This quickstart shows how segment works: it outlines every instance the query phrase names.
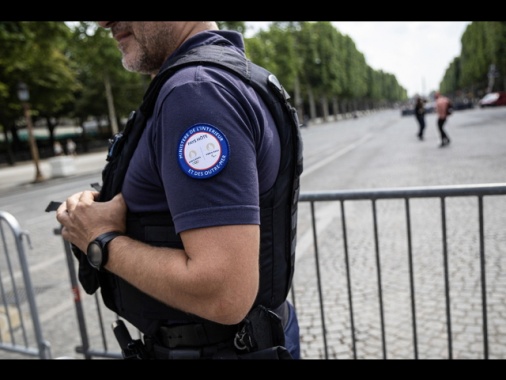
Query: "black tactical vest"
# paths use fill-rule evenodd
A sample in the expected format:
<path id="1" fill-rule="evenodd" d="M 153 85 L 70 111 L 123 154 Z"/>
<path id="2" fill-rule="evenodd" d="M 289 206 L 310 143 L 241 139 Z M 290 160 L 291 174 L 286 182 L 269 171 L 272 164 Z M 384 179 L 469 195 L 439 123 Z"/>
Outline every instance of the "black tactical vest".
<path id="1" fill-rule="evenodd" d="M 162 85 L 178 69 L 186 65 L 214 65 L 230 70 L 254 88 L 268 106 L 278 129 L 281 146 L 281 161 L 278 175 L 272 188 L 260 197 L 261 219 L 260 286 L 255 303 L 273 309 L 281 305 L 286 298 L 290 289 L 294 270 L 298 200 L 299 194 L 299 178 L 302 172 L 302 144 L 296 110 L 288 103 L 289 96 L 274 75 L 249 60 L 232 49 L 216 45 L 205 45 L 173 58 L 164 69 L 153 79 L 138 110 L 132 113 L 124 130 L 111 139 L 106 166 L 102 174 L 103 185 L 100 190 L 100 201 L 107 201 L 120 192 L 129 161 L 134 151 L 148 119 L 152 114 L 155 102 Z M 165 321 L 203 322 L 201 318 L 172 308 L 141 292 L 120 278 L 106 271 L 96 272 L 81 255 L 79 277 L 86 291 L 91 294 L 100 286 L 105 305 L 130 322 L 145 334 L 151 334 Z M 171 214 L 135 214 L 128 212 L 126 235 L 152 245 L 183 248 L 181 239 L 175 232 Z"/>

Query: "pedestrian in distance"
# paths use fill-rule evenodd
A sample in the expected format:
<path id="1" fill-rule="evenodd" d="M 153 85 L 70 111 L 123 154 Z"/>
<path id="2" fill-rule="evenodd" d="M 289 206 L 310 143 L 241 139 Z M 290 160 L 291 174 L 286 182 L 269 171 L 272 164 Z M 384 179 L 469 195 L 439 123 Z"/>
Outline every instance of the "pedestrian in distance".
<path id="1" fill-rule="evenodd" d="M 53 149 L 55 157 L 56 156 L 60 156 L 64 154 L 63 148 L 61 143 L 59 141 L 55 141 L 53 145 Z"/>
<path id="2" fill-rule="evenodd" d="M 418 132 L 417 137 L 418 135 L 419 140 L 423 140 L 424 136 L 424 132 L 426 124 L 425 121 L 425 101 L 422 97 L 418 96 L 417 95 L 415 104 L 414 111 L 415 116 L 418 123 Z"/>
<path id="3" fill-rule="evenodd" d="M 111 141 L 108 163 L 104 169 L 101 187 L 73 194 L 58 206 L 56 218 L 62 225 L 62 237 L 71 244 L 79 263 L 79 278 L 87 294 L 93 294 L 99 287 L 106 306 L 140 330 L 142 337 L 138 339 L 122 345 L 124 358 L 267 359 L 300 358 L 299 326 L 294 306 L 287 300 L 293 274 L 296 208 L 302 162 L 299 125 L 292 111 L 293 133 L 284 132 L 289 125 L 279 125 L 279 112 L 267 106 L 262 91 L 253 86 L 257 73 L 276 86 L 277 105 L 286 92 L 267 72 L 246 59 L 242 34 L 234 31 L 219 30 L 216 23 L 205 21 L 161 22 L 99 21 L 99 26 L 110 29 L 122 55 L 122 63 L 127 70 L 150 75 L 152 79 L 142 104 L 129 120 L 123 134 L 117 134 Z M 198 62 L 171 68 L 194 55 L 198 56 Z M 230 70 L 214 63 L 217 59 L 234 62 Z M 124 328 L 121 318 L 117 323 L 115 333 L 122 334 Z M 233 70 L 252 76 L 251 84 Z M 127 154 L 132 154 L 128 164 L 122 163 Z M 154 95 L 151 117 L 149 98 Z"/>
<path id="4" fill-rule="evenodd" d="M 76 156 L 76 143 L 71 139 L 67 139 L 66 143 L 67 155 L 72 156 Z"/>
<path id="5" fill-rule="evenodd" d="M 440 135 L 441 141 L 440 147 L 444 147 L 450 144 L 450 139 L 447 133 L 444 128 L 448 117 L 451 114 L 452 106 L 450 99 L 442 95 L 439 91 L 435 93 L 436 104 L 435 104 L 437 116 L 437 124 Z"/>

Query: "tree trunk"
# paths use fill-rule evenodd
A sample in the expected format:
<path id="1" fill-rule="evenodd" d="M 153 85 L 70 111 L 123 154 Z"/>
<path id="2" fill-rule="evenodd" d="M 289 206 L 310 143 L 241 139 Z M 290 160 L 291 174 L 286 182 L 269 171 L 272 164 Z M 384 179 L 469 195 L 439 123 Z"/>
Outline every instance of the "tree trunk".
<path id="1" fill-rule="evenodd" d="M 112 93 L 111 85 L 110 80 L 108 75 L 106 74 L 104 77 L 104 82 L 107 102 L 111 127 L 112 134 L 115 135 L 119 131 L 118 127 L 116 114 L 114 105 L 114 101 Z"/>
<path id="2" fill-rule="evenodd" d="M 321 106 L 322 107 L 323 119 L 324 122 L 328 122 L 329 116 L 329 110 L 328 103 L 326 95 L 322 95 L 320 98 Z"/>

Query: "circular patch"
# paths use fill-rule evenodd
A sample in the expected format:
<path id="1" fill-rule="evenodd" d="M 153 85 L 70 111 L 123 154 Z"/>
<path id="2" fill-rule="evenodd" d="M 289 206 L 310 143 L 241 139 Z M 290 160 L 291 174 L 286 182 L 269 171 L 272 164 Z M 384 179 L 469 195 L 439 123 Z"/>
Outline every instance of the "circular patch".
<path id="1" fill-rule="evenodd" d="M 226 138 L 216 127 L 206 124 L 196 124 L 185 131 L 180 140 L 178 150 L 178 158 L 180 166 L 185 174 L 191 177 L 201 179 L 212 177 L 220 172 L 225 166 L 229 158 L 229 146 Z"/>

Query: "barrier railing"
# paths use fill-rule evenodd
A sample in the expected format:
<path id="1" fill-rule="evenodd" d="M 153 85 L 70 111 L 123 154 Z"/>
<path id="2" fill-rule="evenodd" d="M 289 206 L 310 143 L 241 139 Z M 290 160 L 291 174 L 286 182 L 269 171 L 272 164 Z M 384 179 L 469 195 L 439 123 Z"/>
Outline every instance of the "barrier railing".
<path id="1" fill-rule="evenodd" d="M 41 359 L 51 359 L 50 345 L 43 337 L 35 297 L 34 289 L 32 285 L 29 268 L 25 252 L 24 237 L 30 244 L 28 232 L 22 230 L 17 220 L 9 213 L 0 210 L 0 234 L 2 245 L 0 249 L 0 349 L 11 352 Z"/>
<path id="2" fill-rule="evenodd" d="M 506 340 L 504 316 L 506 312 L 506 295 L 503 269 L 506 265 L 506 238 L 504 227 L 506 223 L 506 183 L 489 184 L 333 191 L 301 193 L 299 200 L 299 216 L 296 266 L 290 298 L 296 307 L 301 329 L 301 350 L 303 359 L 473 359 L 506 358 Z M 96 357 L 122 358 L 110 326 L 117 316 L 104 307 L 99 294 L 82 297 L 76 275 L 76 262 L 69 244 L 64 241 L 82 344 L 75 349 L 87 359 Z"/>
<path id="3" fill-rule="evenodd" d="M 317 192 L 300 194 L 300 204 L 308 202 L 307 218 L 299 217 L 299 228 L 305 227 L 312 239 L 313 256 L 298 257 L 292 295 L 301 323 L 301 337 L 305 358 L 416 358 L 491 358 L 491 346 L 495 348 L 493 358 L 506 358 L 506 335 L 497 332 L 503 331 L 506 295 L 503 282 L 506 253 L 504 232 L 506 209 L 505 197 L 490 197 L 506 195 L 506 183 L 494 184 Z M 314 266 L 316 289 L 298 279 L 309 279 L 309 262 Z M 297 242 L 300 250 L 305 251 L 304 237 Z M 486 228 L 485 198 L 487 198 L 488 223 Z M 319 308 L 312 306 L 317 296 Z M 339 207 L 331 210 L 332 203 L 337 203 Z M 476 200 L 476 204 L 469 202 L 470 196 Z M 486 251 L 486 240 L 491 244 Z M 384 227 L 379 221 L 384 218 Z"/>
<path id="4" fill-rule="evenodd" d="M 302 357 L 310 359 L 411 358 L 490 358 L 490 324 L 494 323 L 494 331 L 504 328 L 503 316 L 506 312 L 506 298 L 505 292 L 493 294 L 495 308 L 491 322 L 488 299 L 502 272 L 499 262 L 506 259 L 505 246 L 493 241 L 491 249 L 485 252 L 486 230 L 490 240 L 500 240 L 503 232 L 506 203 L 502 196 L 506 195 L 506 184 L 481 184 L 475 185 L 337 191 L 304 193 L 300 194 L 298 253 L 291 298 L 297 310 L 301 331 Z M 83 345 L 76 350 L 87 357 L 121 357 L 119 352 L 111 353 L 107 347 L 108 329 L 100 328 L 103 345 L 101 349 L 90 350 L 84 320 L 80 317 Z M 495 334 L 493 345 L 497 348 L 492 357 L 506 358 L 506 337 Z M 494 198 L 487 209 L 493 218 L 486 229 L 484 198 Z M 382 201 L 401 201 L 392 208 Z M 494 282 L 487 285 L 487 273 L 491 274 Z M 471 197 L 476 200 L 476 205 L 463 201 Z M 487 258 L 495 263 L 491 268 L 486 265 Z M 458 271 L 467 267 L 465 277 Z M 97 306 L 102 302 L 94 295 Z M 419 230 L 421 238 L 412 232 Z M 71 258 L 71 253 L 67 246 L 67 256 Z M 459 246 L 454 249 L 455 237 Z M 69 259 L 69 268 L 75 264 Z M 74 276 L 73 285 L 78 289 Z M 470 315 L 467 321 L 466 308 Z"/>

